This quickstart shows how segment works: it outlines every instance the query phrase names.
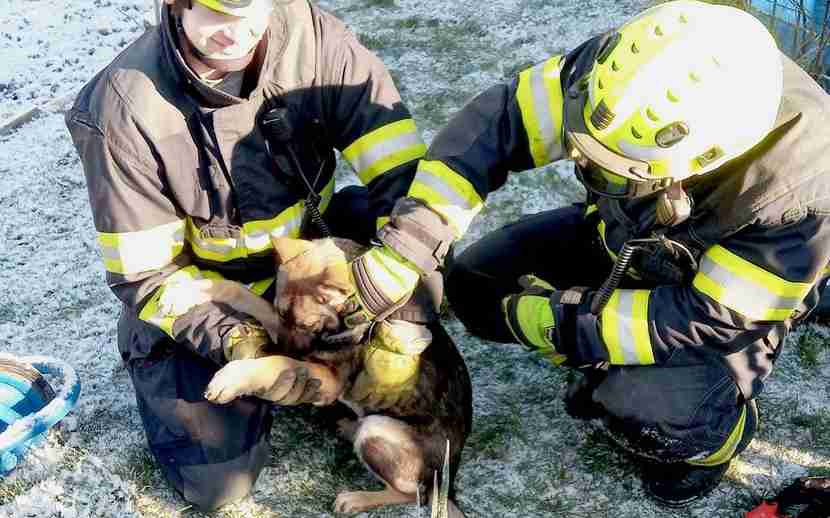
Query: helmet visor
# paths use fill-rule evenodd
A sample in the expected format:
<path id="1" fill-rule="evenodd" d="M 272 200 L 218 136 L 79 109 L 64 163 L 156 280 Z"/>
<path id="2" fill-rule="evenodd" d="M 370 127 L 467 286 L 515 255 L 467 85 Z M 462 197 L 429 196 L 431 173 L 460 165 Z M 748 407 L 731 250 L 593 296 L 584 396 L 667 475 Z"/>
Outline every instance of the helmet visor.
<path id="1" fill-rule="evenodd" d="M 589 164 L 588 167 L 583 167 L 577 164 L 576 169 L 577 175 L 579 179 L 587 189 L 601 196 L 616 198 L 623 198 L 632 197 L 634 182 L 628 179 L 597 167 L 593 164 Z"/>

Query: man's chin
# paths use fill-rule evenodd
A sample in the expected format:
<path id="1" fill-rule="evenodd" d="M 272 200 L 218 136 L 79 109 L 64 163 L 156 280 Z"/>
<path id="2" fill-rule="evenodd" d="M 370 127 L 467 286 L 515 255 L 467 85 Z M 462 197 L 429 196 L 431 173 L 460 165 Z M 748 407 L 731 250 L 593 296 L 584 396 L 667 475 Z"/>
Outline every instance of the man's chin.
<path id="1" fill-rule="evenodd" d="M 254 51 L 253 50 L 246 55 L 238 58 L 222 59 L 212 58 L 207 56 L 199 58 L 200 62 L 211 69 L 219 72 L 226 73 L 235 72 L 243 70 L 250 64 L 253 58 Z"/>

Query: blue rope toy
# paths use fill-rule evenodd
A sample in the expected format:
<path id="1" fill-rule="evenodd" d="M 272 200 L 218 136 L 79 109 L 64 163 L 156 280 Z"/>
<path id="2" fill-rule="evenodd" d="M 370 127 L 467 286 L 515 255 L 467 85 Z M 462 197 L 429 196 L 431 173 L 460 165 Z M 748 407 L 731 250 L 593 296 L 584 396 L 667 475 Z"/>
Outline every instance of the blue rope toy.
<path id="1" fill-rule="evenodd" d="M 74 369 L 66 363 L 46 356 L 36 356 L 18 357 L 0 353 L 0 477 L 7 475 L 15 468 L 26 451 L 44 440 L 49 429 L 66 416 L 77 403 L 80 393 L 80 381 Z M 51 375 L 61 380 L 60 391 L 56 394 L 43 375 Z"/>

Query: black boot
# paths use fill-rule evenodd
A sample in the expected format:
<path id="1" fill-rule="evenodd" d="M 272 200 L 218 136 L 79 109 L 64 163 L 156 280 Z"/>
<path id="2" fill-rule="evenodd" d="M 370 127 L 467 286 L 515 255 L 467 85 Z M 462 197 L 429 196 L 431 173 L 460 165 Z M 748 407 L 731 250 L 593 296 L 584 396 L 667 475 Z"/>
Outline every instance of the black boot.
<path id="1" fill-rule="evenodd" d="M 670 507 L 683 507 L 709 493 L 718 486 L 729 466 L 730 462 L 710 467 L 692 465 L 682 462 L 667 464 L 651 464 L 645 467 L 642 476 L 644 489 L 648 495 L 663 505 Z"/>

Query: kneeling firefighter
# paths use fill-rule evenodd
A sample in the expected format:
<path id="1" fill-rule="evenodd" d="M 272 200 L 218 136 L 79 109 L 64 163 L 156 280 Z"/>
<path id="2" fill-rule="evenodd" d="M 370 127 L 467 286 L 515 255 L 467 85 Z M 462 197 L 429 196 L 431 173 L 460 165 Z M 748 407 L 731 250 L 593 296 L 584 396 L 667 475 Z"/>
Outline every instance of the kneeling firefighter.
<path id="1" fill-rule="evenodd" d="M 614 440 L 643 459 L 643 481 L 647 493 L 667 505 L 683 505 L 713 490 L 733 459 L 749 444 L 759 424 L 756 402 L 789 330 L 815 307 L 830 251 L 830 178 L 826 175 L 830 138 L 829 97 L 807 74 L 777 49 L 774 39 L 755 17 L 738 9 L 692 1 L 674 1 L 648 9 L 618 29 L 590 39 L 566 55 L 557 55 L 520 73 L 512 82 L 492 87 L 467 104 L 434 140 L 405 199 L 399 201 L 379 239 L 425 273 L 440 263 L 451 242 L 463 235 L 487 196 L 505 182 L 509 171 L 535 169 L 571 157 L 577 176 L 588 192 L 586 202 L 529 216 L 493 232 L 465 250 L 450 267 L 446 286 L 451 306 L 470 331 L 491 341 L 520 343 L 560 364 L 586 373 L 569 387 L 565 406 L 576 418 L 599 418 Z"/>

